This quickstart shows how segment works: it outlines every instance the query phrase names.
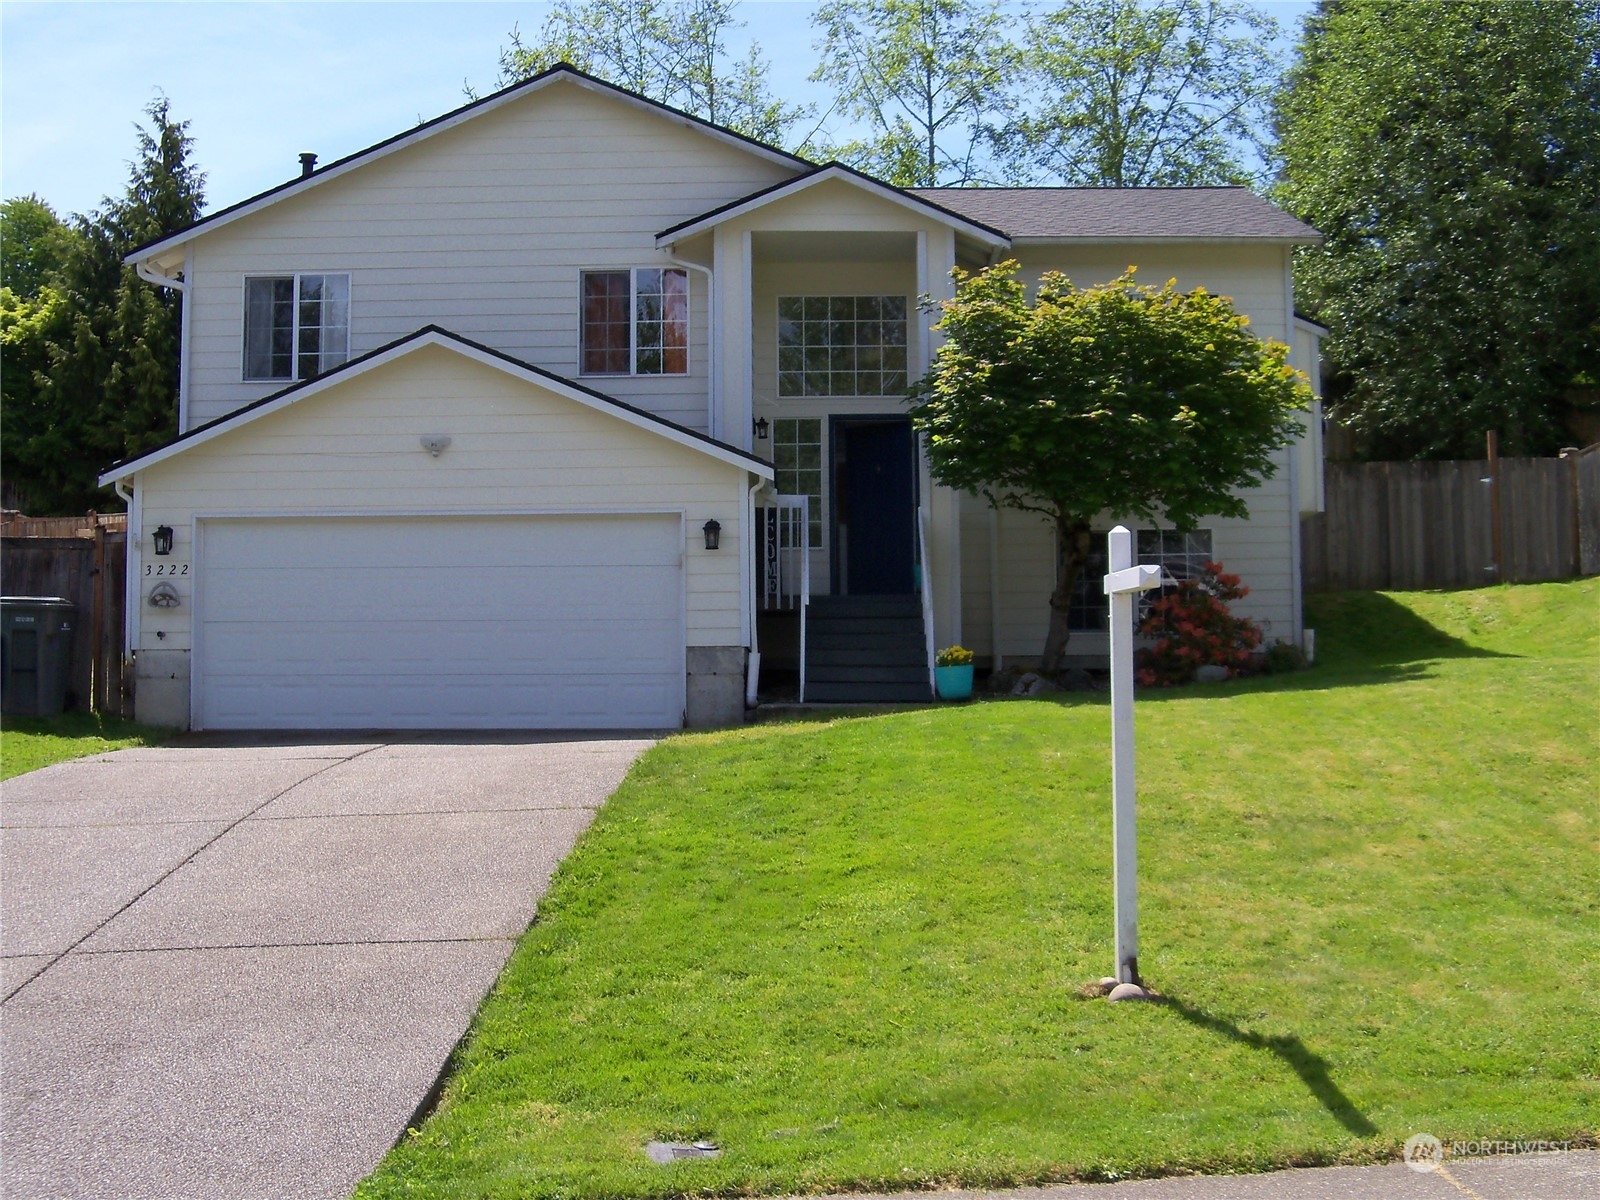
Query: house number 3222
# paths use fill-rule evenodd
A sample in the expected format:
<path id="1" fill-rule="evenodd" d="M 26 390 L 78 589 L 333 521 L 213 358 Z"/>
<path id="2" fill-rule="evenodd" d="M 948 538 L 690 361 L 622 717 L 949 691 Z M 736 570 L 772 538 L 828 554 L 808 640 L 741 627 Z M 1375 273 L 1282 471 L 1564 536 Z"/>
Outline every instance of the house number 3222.
<path id="1" fill-rule="evenodd" d="M 144 576 L 186 576 L 189 572 L 189 564 L 171 564 L 167 563 L 159 564 L 150 564 L 146 563 L 144 572 Z"/>

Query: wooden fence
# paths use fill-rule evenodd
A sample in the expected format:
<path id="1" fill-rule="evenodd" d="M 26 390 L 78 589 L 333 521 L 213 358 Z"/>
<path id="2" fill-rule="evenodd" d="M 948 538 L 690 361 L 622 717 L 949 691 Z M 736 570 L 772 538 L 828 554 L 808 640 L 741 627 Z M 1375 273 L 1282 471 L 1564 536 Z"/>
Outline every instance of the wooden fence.
<path id="1" fill-rule="evenodd" d="M 0 536 L 0 590 L 7 596 L 62 597 L 77 605 L 68 688 L 68 706 L 119 715 L 125 710 L 123 681 L 126 560 L 126 532 L 106 529 L 106 519 L 87 526 L 84 518 L 71 518 L 81 526 L 76 536 Z"/>
<path id="2" fill-rule="evenodd" d="M 1494 489 L 1490 460 L 1325 464 L 1326 511 L 1302 520 L 1302 572 L 1306 591 L 1357 589 L 1401 590 L 1479 586 L 1499 580 L 1522 582 L 1561 579 L 1600 572 L 1600 449 L 1599 445 L 1558 458 L 1498 458 L 1501 562 L 1496 570 Z"/>
<path id="3" fill-rule="evenodd" d="M 110 532 L 126 532 L 128 516 L 124 513 L 97 514 L 92 511 L 84 516 L 46 517 L 32 517 L 24 515 L 16 510 L 0 510 L 0 535 L 22 537 L 92 537 L 94 528 L 98 526 Z"/>

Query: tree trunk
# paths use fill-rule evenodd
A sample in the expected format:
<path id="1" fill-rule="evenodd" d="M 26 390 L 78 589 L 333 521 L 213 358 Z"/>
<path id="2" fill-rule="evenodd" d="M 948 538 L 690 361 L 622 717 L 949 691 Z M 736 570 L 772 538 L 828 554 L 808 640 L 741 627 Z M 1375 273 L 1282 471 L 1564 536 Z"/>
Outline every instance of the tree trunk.
<path id="1" fill-rule="evenodd" d="M 1041 670 L 1047 673 L 1057 673 L 1065 668 L 1065 655 L 1069 638 L 1069 611 L 1074 587 L 1091 550 L 1091 526 L 1087 520 L 1057 515 L 1055 528 L 1058 570 L 1056 585 L 1050 599 L 1050 616 L 1046 641 L 1041 660 Z"/>

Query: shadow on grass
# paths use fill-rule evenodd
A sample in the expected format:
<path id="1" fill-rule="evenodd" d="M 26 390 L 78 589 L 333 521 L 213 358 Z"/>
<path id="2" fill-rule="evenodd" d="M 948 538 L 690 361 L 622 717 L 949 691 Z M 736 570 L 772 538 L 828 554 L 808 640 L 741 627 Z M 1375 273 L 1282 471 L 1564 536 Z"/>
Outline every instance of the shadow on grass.
<path id="1" fill-rule="evenodd" d="M 1511 659 L 1522 657 L 1479 647 L 1445 632 L 1388 595 L 1376 592 L 1344 592 L 1308 596 L 1305 625 L 1318 630 L 1318 662 L 1314 669 L 1254 677 L 1217 684 L 1138 689 L 1140 702 L 1216 698 L 1267 691 L 1309 691 L 1426 679 L 1434 675 L 1429 665 L 1444 659 Z M 764 700 L 765 710 L 753 719 L 759 723 L 825 723 L 847 718 L 877 717 L 913 711 L 958 706 L 930 700 L 927 704 L 798 706 L 786 698 L 775 704 Z M 982 679 L 972 703 L 1044 701 L 1063 706 L 1110 704 L 1107 691 L 1049 693 L 1039 698 L 987 693 Z"/>
<path id="2" fill-rule="evenodd" d="M 1244 1030 L 1227 1020 L 1207 1013 L 1179 999 L 1166 995 L 1161 1002 L 1191 1024 L 1242 1045 L 1274 1054 L 1297 1073 L 1317 1101 L 1349 1132 L 1358 1136 L 1372 1136 L 1379 1132 L 1378 1128 L 1360 1112 L 1330 1077 L 1327 1061 L 1309 1050 L 1298 1037 L 1290 1035 L 1268 1036 Z"/>
<path id="3" fill-rule="evenodd" d="M 1355 663 L 1397 666 L 1448 658 L 1510 658 L 1519 657 L 1475 646 L 1436 627 L 1404 605 L 1385 594 L 1374 592 L 1342 592 L 1309 596 L 1306 602 L 1306 625 L 1322 630 L 1320 655 L 1331 664 Z"/>

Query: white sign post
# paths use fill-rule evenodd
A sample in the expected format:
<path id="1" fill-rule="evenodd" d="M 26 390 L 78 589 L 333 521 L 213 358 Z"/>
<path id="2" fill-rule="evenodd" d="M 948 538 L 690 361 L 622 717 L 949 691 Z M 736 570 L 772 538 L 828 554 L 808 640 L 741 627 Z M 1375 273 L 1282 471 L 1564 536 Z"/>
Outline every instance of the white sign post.
<path id="1" fill-rule="evenodd" d="M 1108 573 L 1102 582 L 1109 601 L 1112 729 L 1116 979 L 1119 983 L 1141 985 L 1137 962 L 1137 858 L 1135 834 L 1135 764 L 1133 651 L 1135 595 L 1160 585 L 1160 566 L 1135 566 L 1133 532 L 1120 525 L 1111 530 L 1108 539 Z"/>

